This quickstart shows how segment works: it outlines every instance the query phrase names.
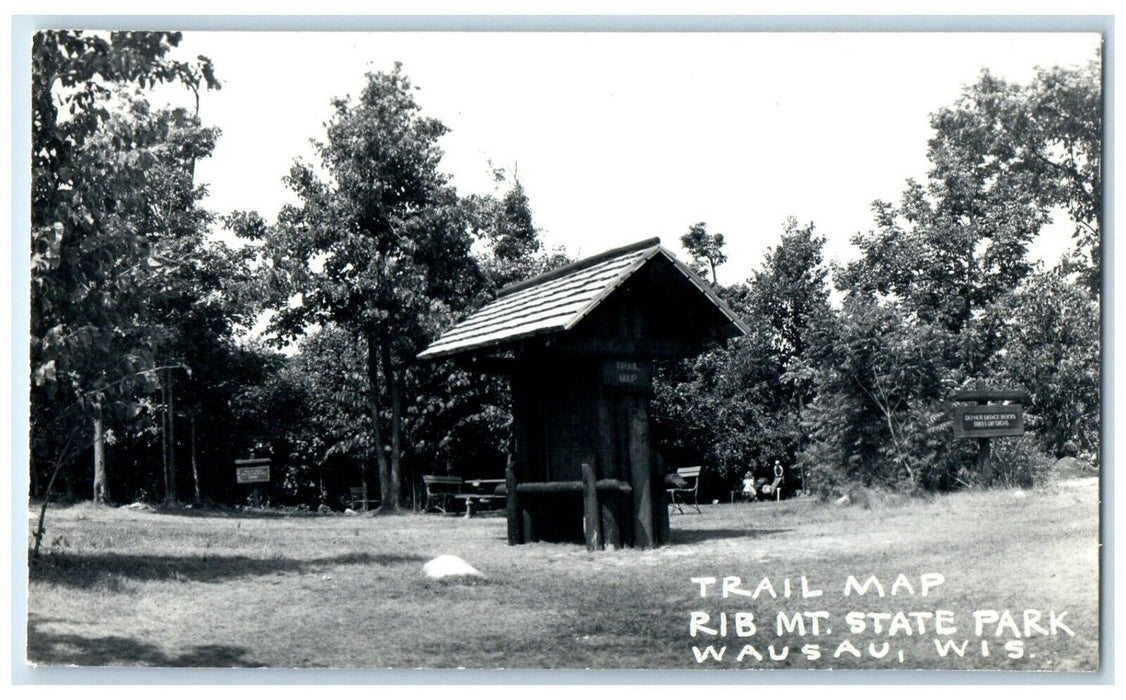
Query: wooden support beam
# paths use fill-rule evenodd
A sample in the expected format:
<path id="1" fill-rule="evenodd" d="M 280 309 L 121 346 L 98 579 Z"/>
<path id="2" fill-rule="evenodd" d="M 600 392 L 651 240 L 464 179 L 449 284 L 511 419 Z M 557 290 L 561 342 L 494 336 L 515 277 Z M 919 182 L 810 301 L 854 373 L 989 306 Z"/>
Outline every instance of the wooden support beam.
<path id="1" fill-rule="evenodd" d="M 525 372 L 513 372 L 510 378 L 512 401 L 514 454 L 515 460 L 513 466 L 514 478 L 508 487 L 516 512 L 509 512 L 509 517 L 515 522 L 509 526 L 519 532 L 518 543 L 522 544 L 536 541 L 533 518 L 529 507 L 528 498 L 519 498 L 517 485 L 531 478 L 533 436 L 531 423 L 534 404 L 530 398 L 532 378 Z M 506 474 L 506 485 L 509 480 Z"/>
<path id="2" fill-rule="evenodd" d="M 515 459 L 512 454 L 508 455 L 505 473 L 506 487 L 507 540 L 509 545 L 523 544 L 522 521 L 519 510 L 519 500 L 517 490 L 517 484 L 515 472 Z"/>
<path id="3" fill-rule="evenodd" d="M 571 493 L 578 493 L 582 492 L 583 486 L 583 481 L 552 481 L 548 482 L 531 482 L 521 483 L 517 485 L 517 491 L 522 494 L 548 494 Z"/>
<path id="4" fill-rule="evenodd" d="M 630 409 L 629 430 L 629 455 L 632 491 L 634 532 L 633 543 L 634 547 L 647 548 L 654 545 L 653 517 L 652 482 L 651 474 L 649 430 L 647 410 L 643 404 Z"/>
<path id="5" fill-rule="evenodd" d="M 1025 391 L 1015 390 L 1017 391 L 1003 390 L 994 391 L 992 390 L 967 390 L 963 391 L 956 391 L 951 394 L 951 400 L 956 401 L 990 402 L 991 401 L 1011 401 L 1029 404 L 1030 400 L 1029 394 Z"/>
<path id="6" fill-rule="evenodd" d="M 535 518 L 528 499 L 520 499 L 519 504 L 520 508 L 521 528 L 525 543 L 538 541 L 537 531 L 535 525 Z"/>
<path id="7" fill-rule="evenodd" d="M 621 547 L 621 535 L 618 523 L 618 506 L 621 499 L 617 494 L 607 494 L 600 501 L 604 545 L 606 549 L 614 550 Z"/>
<path id="8" fill-rule="evenodd" d="M 617 460 L 614 442 L 612 400 L 610 395 L 604 387 L 600 387 L 597 408 L 599 451 L 599 473 L 605 478 L 619 479 L 622 475 Z M 600 500 L 604 546 L 609 549 L 619 549 L 622 544 L 621 529 L 619 525 L 619 511 L 623 499 L 615 494 L 609 494 Z"/>
<path id="9" fill-rule="evenodd" d="M 523 494 L 543 494 L 580 493 L 584 492 L 584 481 L 580 480 L 570 481 L 530 482 L 516 484 L 516 492 Z M 595 488 L 599 491 L 614 491 L 629 495 L 633 489 L 630 484 L 621 480 L 611 479 L 601 479 L 595 481 Z"/>
<path id="10" fill-rule="evenodd" d="M 984 483 L 987 488 L 992 486 L 993 478 L 991 458 L 991 442 L 990 438 L 978 438 L 979 447 L 978 458 L 979 469 Z"/>
<path id="11" fill-rule="evenodd" d="M 664 476 L 666 472 L 666 466 L 662 454 L 658 451 L 655 455 L 656 467 L 653 472 L 655 498 L 654 509 L 656 540 L 657 545 L 667 544 L 671 539 L 668 495 L 664 485 Z"/>
<path id="12" fill-rule="evenodd" d="M 599 509 L 595 474 L 592 458 L 584 458 L 581 465 L 583 489 L 584 535 L 588 551 L 593 551 L 602 548 L 602 544 Z"/>

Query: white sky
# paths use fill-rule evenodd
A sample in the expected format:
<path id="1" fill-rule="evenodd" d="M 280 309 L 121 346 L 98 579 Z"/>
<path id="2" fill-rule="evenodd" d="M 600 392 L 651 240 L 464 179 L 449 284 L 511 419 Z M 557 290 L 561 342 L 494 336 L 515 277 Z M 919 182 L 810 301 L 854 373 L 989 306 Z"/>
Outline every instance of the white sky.
<path id="1" fill-rule="evenodd" d="M 1027 82 L 1036 66 L 1080 64 L 1095 56 L 1098 34 L 1035 34 L 553 33 L 256 33 L 186 32 L 182 45 L 184 55 L 206 54 L 213 60 L 224 89 L 203 96 L 201 118 L 224 131 L 213 158 L 198 167 L 200 181 L 210 183 L 213 210 L 256 209 L 271 222 L 289 195 L 280 181 L 297 155 L 312 160 L 309 138 L 322 138 L 331 97 L 359 93 L 367 70 L 389 70 L 397 59 L 415 84 L 424 113 L 442 120 L 452 131 L 443 139 L 444 167 L 462 194 L 494 191 L 487 162 L 518 171 L 546 241 L 580 257 L 655 235 L 679 253 L 679 236 L 698 220 L 727 236 L 729 261 L 720 271 L 720 282 L 743 280 L 760 264 L 763 248 L 777 243 L 787 215 L 813 222 L 828 239 L 826 258 L 847 260 L 853 233 L 871 228 L 870 201 L 898 198 L 908 177 L 924 178 L 930 113 L 953 102 L 983 67 L 1014 81 Z M 1052 260 L 1070 245 L 1070 226 L 1060 225 L 1048 232 L 1033 253 Z"/>

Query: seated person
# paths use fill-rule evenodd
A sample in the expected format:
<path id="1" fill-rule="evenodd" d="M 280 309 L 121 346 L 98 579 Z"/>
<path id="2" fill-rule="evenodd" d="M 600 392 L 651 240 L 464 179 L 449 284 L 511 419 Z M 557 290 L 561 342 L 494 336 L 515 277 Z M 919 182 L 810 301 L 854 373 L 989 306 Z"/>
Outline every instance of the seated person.
<path id="1" fill-rule="evenodd" d="M 678 472 L 671 472 L 665 476 L 664 480 L 666 488 L 673 489 L 686 489 L 690 488 L 690 484 Z"/>
<path id="2" fill-rule="evenodd" d="M 747 471 L 742 480 L 742 494 L 745 499 L 753 501 L 756 497 L 755 482 L 752 471 Z"/>

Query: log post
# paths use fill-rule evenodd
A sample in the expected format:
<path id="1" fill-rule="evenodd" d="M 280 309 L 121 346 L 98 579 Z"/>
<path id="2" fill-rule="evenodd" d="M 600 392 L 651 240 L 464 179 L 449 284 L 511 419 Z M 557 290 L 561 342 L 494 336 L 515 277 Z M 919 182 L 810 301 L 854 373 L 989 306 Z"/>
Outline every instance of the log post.
<path id="1" fill-rule="evenodd" d="M 512 486 L 509 487 L 509 498 L 513 497 L 516 484 L 535 480 L 533 473 L 533 418 L 532 413 L 538 407 L 531 397 L 534 392 L 534 377 L 521 368 L 518 362 L 518 369 L 512 374 L 510 381 L 512 400 L 514 456 Z M 509 526 L 518 532 L 518 545 L 536 541 L 533 514 L 530 509 L 532 498 L 517 496 L 513 506 L 516 510 L 514 515 L 510 514 L 514 524 Z"/>
<path id="2" fill-rule="evenodd" d="M 655 499 L 654 510 L 656 537 L 656 544 L 661 545 L 667 544 L 671 540 L 670 527 L 670 518 L 668 498 L 664 482 L 664 476 L 666 472 L 666 465 L 661 452 L 655 452 L 656 469 L 654 471 L 653 480 L 655 491 Z"/>
<path id="3" fill-rule="evenodd" d="M 990 438 L 978 438 L 978 458 L 979 472 L 986 488 L 991 488 L 993 480 L 991 458 L 991 445 Z M 983 405 L 989 404 L 987 400 L 980 400 L 976 403 Z"/>
<path id="4" fill-rule="evenodd" d="M 506 504 L 508 545 L 523 544 L 522 527 L 522 520 L 519 508 L 515 470 L 515 458 L 509 453 L 505 471 L 506 485 Z"/>
<path id="5" fill-rule="evenodd" d="M 985 487 L 990 488 L 993 484 L 993 479 L 991 457 L 991 443 L 990 438 L 978 438 L 978 460 L 979 468 Z"/>
<path id="6" fill-rule="evenodd" d="M 630 409 L 629 436 L 630 481 L 632 486 L 633 520 L 633 546 L 643 548 L 651 547 L 653 543 L 653 508 L 648 416 L 646 408 L 642 405 Z"/>
<path id="7" fill-rule="evenodd" d="M 600 518 L 593 459 L 589 458 L 584 458 L 581 464 L 583 486 L 584 522 L 584 535 L 588 551 L 593 551 L 601 548 L 601 535 L 599 523 Z"/>
<path id="8" fill-rule="evenodd" d="M 93 426 L 94 432 L 93 450 L 94 454 L 94 490 L 93 499 L 95 505 L 104 505 L 108 500 L 108 492 L 104 450 L 105 444 L 103 416 L 100 403 L 95 406 L 95 414 Z"/>
<path id="9" fill-rule="evenodd" d="M 613 419 L 611 407 L 611 397 L 603 386 L 598 396 L 599 473 L 603 479 L 621 479 L 622 475 L 616 462 L 613 429 Z M 619 524 L 619 512 L 623 499 L 621 493 L 610 493 L 600 500 L 602 524 L 602 533 L 605 548 L 613 550 L 622 546 L 622 540 Z"/>
<path id="10" fill-rule="evenodd" d="M 538 541 L 534 514 L 531 508 L 531 502 L 534 498 L 525 497 L 520 500 L 521 528 L 525 543 Z"/>
<path id="11" fill-rule="evenodd" d="M 600 503 L 603 529 L 602 534 L 605 548 L 612 550 L 620 548 L 622 543 L 618 520 L 618 508 L 622 498 L 619 493 L 612 493 L 603 497 Z"/>

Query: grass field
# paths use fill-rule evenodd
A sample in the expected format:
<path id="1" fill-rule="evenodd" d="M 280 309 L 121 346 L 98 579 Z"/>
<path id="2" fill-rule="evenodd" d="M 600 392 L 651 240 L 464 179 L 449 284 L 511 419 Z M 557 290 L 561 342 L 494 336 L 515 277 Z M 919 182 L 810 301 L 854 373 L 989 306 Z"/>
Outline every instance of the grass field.
<path id="1" fill-rule="evenodd" d="M 807 499 L 770 503 L 708 505 L 702 515 L 672 515 L 673 545 L 654 550 L 589 553 L 580 545 L 546 544 L 507 547 L 504 518 L 423 516 L 363 517 L 196 512 L 162 513 L 79 506 L 50 508 L 43 558 L 31 571 L 28 606 L 29 661 L 54 665 L 424 668 L 882 668 L 1095 670 L 1098 656 L 1098 480 L 1085 477 L 1030 491 L 967 492 L 922 500 L 877 500 L 867 506 L 826 504 Z M 489 577 L 477 584 L 427 582 L 420 569 L 427 560 L 444 552 L 462 556 Z M 719 582 L 702 598 L 693 577 L 740 576 L 742 589 L 754 590 L 767 576 L 777 595 L 719 597 Z M 731 613 L 726 637 L 689 634 L 692 612 L 707 613 L 713 629 L 720 612 Z M 877 576 L 886 595 L 843 595 L 847 576 Z M 776 629 L 777 612 L 809 612 L 806 629 Z M 756 634 L 737 637 L 733 612 L 753 613 Z M 930 611 L 950 610 L 955 631 L 936 634 Z M 888 616 L 876 634 L 866 613 L 903 613 L 910 630 Z M 998 619 L 975 633 L 973 612 L 996 609 Z M 919 576 L 939 572 L 945 581 L 922 597 Z M 726 648 L 722 660 L 696 658 L 709 645 Z M 964 654 L 939 655 L 935 639 L 960 646 Z M 867 621 L 864 632 L 850 629 L 845 616 L 852 611 Z M 1026 608 L 1042 612 L 1027 630 L 1022 615 Z M 820 597 L 800 598 L 801 576 Z M 1049 610 L 1062 625 L 1050 633 Z M 792 597 L 782 598 L 789 577 Z"/>

